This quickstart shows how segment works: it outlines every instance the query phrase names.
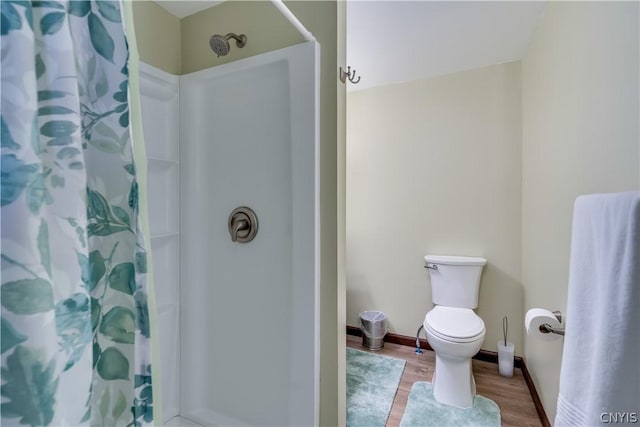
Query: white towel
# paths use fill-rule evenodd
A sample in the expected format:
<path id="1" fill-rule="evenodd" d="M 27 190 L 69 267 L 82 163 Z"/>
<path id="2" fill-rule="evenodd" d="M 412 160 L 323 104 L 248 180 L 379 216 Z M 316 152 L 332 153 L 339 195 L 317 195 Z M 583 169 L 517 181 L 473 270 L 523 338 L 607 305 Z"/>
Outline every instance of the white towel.
<path id="1" fill-rule="evenodd" d="M 557 411 L 555 426 L 590 426 L 611 424 L 615 421 L 629 424 L 638 423 L 640 418 L 640 192 L 578 196 L 574 206 L 566 327 Z"/>

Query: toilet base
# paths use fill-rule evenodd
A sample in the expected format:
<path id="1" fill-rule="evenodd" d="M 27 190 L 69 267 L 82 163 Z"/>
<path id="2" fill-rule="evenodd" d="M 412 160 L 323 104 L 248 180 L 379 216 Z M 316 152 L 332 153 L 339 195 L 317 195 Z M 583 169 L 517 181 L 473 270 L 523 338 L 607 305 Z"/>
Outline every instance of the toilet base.
<path id="1" fill-rule="evenodd" d="M 436 351 L 436 358 L 435 369 L 432 381 L 434 386 L 434 396 L 436 400 L 441 403 L 462 408 L 468 408 L 473 406 L 474 398 L 476 394 L 476 386 L 472 371 L 472 365 L 471 358 L 456 358 L 441 356 Z"/>

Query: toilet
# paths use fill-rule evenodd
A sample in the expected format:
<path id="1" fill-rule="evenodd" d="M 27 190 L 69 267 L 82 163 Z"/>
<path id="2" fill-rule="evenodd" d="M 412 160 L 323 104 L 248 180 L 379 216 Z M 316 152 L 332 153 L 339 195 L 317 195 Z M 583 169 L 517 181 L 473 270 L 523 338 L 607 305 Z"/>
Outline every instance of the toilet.
<path id="1" fill-rule="evenodd" d="M 425 259 L 425 267 L 429 269 L 431 284 L 433 309 L 427 313 L 423 324 L 429 344 L 436 354 L 435 371 L 433 377 L 434 397 L 438 402 L 462 408 L 472 407 L 476 389 L 472 371 L 471 358 L 480 350 L 485 334 L 485 326 L 483 320 L 472 310 L 477 307 L 481 273 L 487 260 L 480 257 L 447 256 L 427 255 Z"/>

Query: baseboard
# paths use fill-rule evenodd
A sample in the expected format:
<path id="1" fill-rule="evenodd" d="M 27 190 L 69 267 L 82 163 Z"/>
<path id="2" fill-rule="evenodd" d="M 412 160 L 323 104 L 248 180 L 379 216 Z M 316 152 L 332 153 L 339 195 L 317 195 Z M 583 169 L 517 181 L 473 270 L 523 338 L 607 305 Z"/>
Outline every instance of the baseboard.
<path id="1" fill-rule="evenodd" d="M 543 427 L 551 427 L 551 425 L 545 411 L 540 398 L 537 391 L 532 378 L 529 372 L 526 364 L 522 358 L 522 365 L 521 369 L 525 380 L 530 392 L 533 401 Z"/>
<path id="2" fill-rule="evenodd" d="M 384 342 L 387 342 L 411 347 L 415 347 L 416 339 L 412 337 L 391 333 L 387 333 L 384 338 Z M 345 332 L 349 335 L 361 337 L 362 333 L 361 328 L 352 326 L 347 326 L 347 331 Z M 426 339 L 422 338 L 420 340 L 420 345 L 422 349 L 432 350 Z"/>
<path id="3" fill-rule="evenodd" d="M 537 412 L 543 427 L 551 427 L 551 426 L 543 406 L 525 362 L 523 358 L 519 356 L 514 356 L 514 367 L 520 368 L 528 388 Z M 384 342 L 387 342 L 411 347 L 415 347 L 417 338 L 408 336 L 391 333 L 387 333 L 384 338 Z M 485 350 L 481 349 L 473 358 L 478 360 L 498 364 L 498 353 L 493 351 Z M 346 325 L 346 334 L 354 336 L 362 337 L 362 330 L 358 327 Z M 433 351 L 426 339 L 420 337 L 420 344 L 421 348 Z"/>

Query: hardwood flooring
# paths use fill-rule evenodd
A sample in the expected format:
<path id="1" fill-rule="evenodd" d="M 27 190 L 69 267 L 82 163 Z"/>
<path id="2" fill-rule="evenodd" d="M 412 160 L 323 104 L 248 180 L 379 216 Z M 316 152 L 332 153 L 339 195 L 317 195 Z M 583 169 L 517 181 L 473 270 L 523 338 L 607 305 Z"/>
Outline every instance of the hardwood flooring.
<path id="1" fill-rule="evenodd" d="M 497 364 L 483 361 L 473 360 L 473 371 L 476 382 L 477 393 L 494 401 L 500 406 L 502 426 L 533 427 L 538 427 L 542 426 L 521 371 L 518 367 L 514 369 L 514 376 L 510 378 L 499 376 Z M 419 381 L 431 381 L 435 365 L 435 355 L 432 351 L 424 350 L 420 356 L 415 353 L 416 348 L 385 342 L 383 350 L 370 352 L 406 360 L 406 365 L 386 426 L 399 426 L 408 398 L 413 383 Z M 365 351 L 370 351 L 361 345 L 362 341 L 360 337 L 347 335 L 347 347 Z"/>

